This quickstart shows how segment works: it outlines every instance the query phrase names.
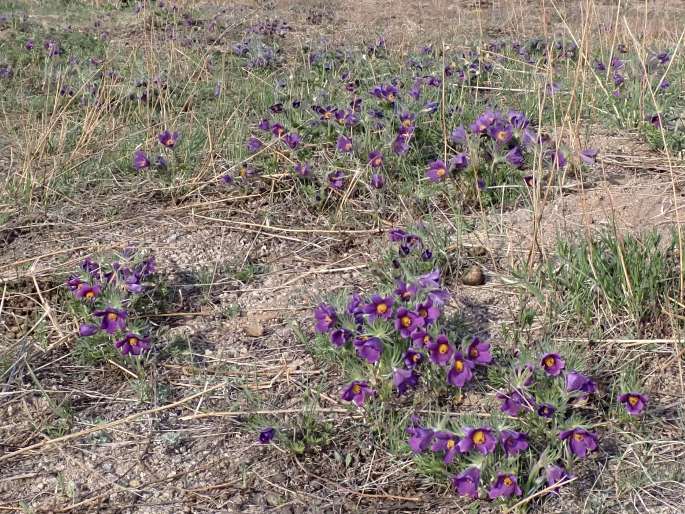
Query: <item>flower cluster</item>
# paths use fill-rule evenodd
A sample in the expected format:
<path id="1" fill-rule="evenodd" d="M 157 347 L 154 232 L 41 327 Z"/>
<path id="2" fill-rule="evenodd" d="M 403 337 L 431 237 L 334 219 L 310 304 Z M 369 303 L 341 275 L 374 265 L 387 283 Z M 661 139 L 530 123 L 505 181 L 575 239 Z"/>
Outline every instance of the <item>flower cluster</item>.
<path id="1" fill-rule="evenodd" d="M 133 166 L 137 172 L 147 169 L 154 168 L 160 171 L 166 170 L 168 166 L 168 159 L 162 154 L 157 155 L 153 161 L 147 153 L 139 149 L 134 152 L 133 159 Z M 157 138 L 162 147 L 168 150 L 173 151 L 181 139 L 181 132 L 165 130 L 159 134 Z"/>
<path id="2" fill-rule="evenodd" d="M 139 258 L 134 249 L 128 248 L 122 252 L 120 258 L 110 263 L 97 262 L 88 257 L 82 262 L 80 273 L 70 276 L 66 283 L 74 298 L 78 300 L 78 309 L 81 315 L 90 319 L 79 326 L 79 337 L 90 337 L 100 334 L 113 339 L 115 347 L 124 355 L 140 355 L 150 349 L 150 339 L 140 328 L 129 324 L 130 309 L 135 296 L 143 293 L 149 279 L 156 271 L 154 257 Z"/>
<path id="3" fill-rule="evenodd" d="M 455 422 L 443 419 L 411 417 L 411 423 L 406 429 L 408 446 L 417 459 L 428 459 L 446 467 L 456 493 L 470 498 L 505 499 L 532 494 L 546 488 L 552 491 L 574 479 L 569 471 L 575 461 L 586 458 L 599 449 L 599 439 L 592 420 L 583 416 L 599 391 L 597 383 L 583 371 L 576 356 L 556 351 L 516 351 L 512 354 L 477 336 L 464 336 L 453 330 L 445 312 L 450 295 L 442 285 L 439 268 L 433 267 L 435 262 L 421 235 L 394 228 L 389 234 L 390 240 L 398 246 L 391 266 L 400 273 L 395 275 L 393 286 L 364 296 L 358 293 L 318 306 L 314 311 L 314 327 L 320 342 L 359 360 L 369 371 L 369 376 L 356 376 L 342 388 L 340 399 L 366 409 L 368 403 L 391 402 L 421 387 L 438 395 L 475 395 L 499 405 L 484 417 L 472 417 L 467 411 Z M 618 400 L 633 417 L 643 412 L 649 399 L 639 392 L 631 391 L 619 396 Z"/>

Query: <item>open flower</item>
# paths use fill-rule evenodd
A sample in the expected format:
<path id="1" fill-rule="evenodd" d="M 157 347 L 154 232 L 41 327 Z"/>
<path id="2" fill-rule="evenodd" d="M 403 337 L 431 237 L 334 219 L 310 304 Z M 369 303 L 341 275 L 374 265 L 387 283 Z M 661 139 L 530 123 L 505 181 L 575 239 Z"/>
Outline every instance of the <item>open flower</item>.
<path id="1" fill-rule="evenodd" d="M 476 467 L 470 467 L 461 473 L 453 477 L 452 482 L 455 489 L 460 496 L 466 496 L 475 499 L 478 497 L 478 489 L 480 481 L 480 469 Z"/>
<path id="2" fill-rule="evenodd" d="M 474 449 L 484 455 L 491 453 L 495 450 L 497 443 L 497 439 L 493 434 L 493 430 L 487 427 L 473 428 L 469 427 L 465 427 L 465 436 L 459 441 L 458 445 L 460 453 L 467 453 Z"/>
<path id="3" fill-rule="evenodd" d="M 143 169 L 149 168 L 151 163 L 146 153 L 141 150 L 134 151 L 133 161 L 133 165 L 136 170 L 139 171 Z"/>
<path id="4" fill-rule="evenodd" d="M 425 302 L 418 305 L 416 309 L 418 315 L 424 319 L 425 327 L 431 324 L 437 320 L 441 313 L 439 308 L 435 306 L 432 298 L 428 297 Z"/>
<path id="5" fill-rule="evenodd" d="M 486 365 L 491 363 L 493 359 L 490 350 L 491 345 L 487 342 L 481 341 L 478 337 L 474 337 L 467 350 L 467 358 L 476 364 Z"/>
<path id="6" fill-rule="evenodd" d="M 383 176 L 379 174 L 375 173 L 371 175 L 370 183 L 371 185 L 374 189 L 381 189 L 383 188 L 385 184 L 385 180 Z"/>
<path id="7" fill-rule="evenodd" d="M 103 318 L 102 319 L 100 328 L 110 334 L 113 334 L 119 330 L 123 330 L 126 326 L 127 313 L 125 310 L 117 309 L 113 307 L 108 307 L 103 310 L 95 311 L 94 316 Z"/>
<path id="8" fill-rule="evenodd" d="M 261 149 L 263 146 L 262 142 L 257 138 L 253 136 L 250 136 L 247 141 L 246 146 L 247 150 L 251 153 L 254 153 Z"/>
<path id="9" fill-rule="evenodd" d="M 415 367 L 419 365 L 423 362 L 425 357 L 423 353 L 419 352 L 412 348 L 410 348 L 404 353 L 403 360 L 407 368 L 411 368 Z"/>
<path id="10" fill-rule="evenodd" d="M 500 443 L 507 456 L 512 456 L 524 451 L 529 447 L 527 434 L 510 430 L 502 430 L 500 433 Z"/>
<path id="11" fill-rule="evenodd" d="M 330 333 L 330 337 L 331 343 L 335 346 L 339 348 L 343 346 L 350 340 L 352 336 L 352 332 L 345 328 L 341 328 L 334 330 Z"/>
<path id="12" fill-rule="evenodd" d="M 363 312 L 369 315 L 369 320 L 372 321 L 379 318 L 388 320 L 392 315 L 394 301 L 392 297 L 382 297 L 376 294 L 372 296 L 370 303 L 363 308 Z"/>
<path id="13" fill-rule="evenodd" d="M 433 342 L 433 338 L 424 330 L 416 330 L 412 335 L 412 343 L 414 347 L 418 348 L 422 348 L 427 347 Z"/>
<path id="14" fill-rule="evenodd" d="M 552 418 L 557 409 L 555 406 L 549 403 L 542 403 L 537 406 L 536 411 L 539 416 L 550 419 Z"/>
<path id="15" fill-rule="evenodd" d="M 598 154 L 598 150 L 593 148 L 588 148 L 580 151 L 580 158 L 585 164 L 590 165 L 595 164 L 596 158 Z"/>
<path id="16" fill-rule="evenodd" d="M 120 350 L 123 355 L 139 355 L 150 348 L 149 338 L 130 332 L 129 332 L 121 339 L 115 342 L 115 346 Z"/>
<path id="17" fill-rule="evenodd" d="M 447 174 L 447 168 L 443 160 L 437 160 L 430 163 L 426 173 L 427 178 L 433 182 L 439 182 L 443 180 Z"/>
<path id="18" fill-rule="evenodd" d="M 469 165 L 470 161 L 467 153 L 461 152 L 453 156 L 449 161 L 449 167 L 451 171 L 455 172 L 459 172 L 465 170 Z"/>
<path id="19" fill-rule="evenodd" d="M 455 352 L 454 347 L 449 342 L 445 335 L 439 335 L 435 341 L 429 343 L 427 347 L 430 352 L 430 361 L 439 365 L 444 365 L 450 362 Z"/>
<path id="20" fill-rule="evenodd" d="M 370 152 L 368 156 L 368 160 L 369 164 L 372 168 L 378 168 L 382 166 L 384 161 L 383 160 L 383 156 L 381 152 L 377 150 L 373 150 L 375 151 Z"/>
<path id="21" fill-rule="evenodd" d="M 329 183 L 330 188 L 338 191 L 343 189 L 345 185 L 345 180 L 346 178 L 344 172 L 340 170 L 332 172 L 327 176 Z"/>
<path id="22" fill-rule="evenodd" d="M 397 310 L 395 322 L 395 327 L 403 338 L 409 338 L 415 330 L 424 326 L 425 322 L 419 315 L 403 307 L 401 307 Z"/>
<path id="23" fill-rule="evenodd" d="M 458 446 L 459 439 L 457 435 L 450 432 L 435 432 L 433 444 L 431 450 L 435 452 L 444 452 L 444 463 L 449 464 L 453 461 L 458 452 Z"/>
<path id="24" fill-rule="evenodd" d="M 315 329 L 318 332 L 322 333 L 329 332 L 333 326 L 337 323 L 337 315 L 333 306 L 326 304 L 321 304 L 314 310 L 314 316 L 316 320 Z"/>
<path id="25" fill-rule="evenodd" d="M 302 140 L 300 136 L 297 134 L 292 132 L 287 134 L 286 134 L 283 140 L 288 147 L 292 149 L 296 149 L 300 144 Z"/>
<path id="26" fill-rule="evenodd" d="M 354 402 L 357 406 L 361 407 L 368 397 L 372 397 L 376 394 L 374 390 L 368 386 L 368 383 L 364 381 L 353 381 L 343 389 L 341 393 L 341 400 Z"/>
<path id="27" fill-rule="evenodd" d="M 503 498 L 508 498 L 515 495 L 520 496 L 522 495 L 522 491 L 517 482 L 517 479 L 515 475 L 510 473 L 498 473 L 496 477 L 495 481 L 491 487 L 488 495 L 490 499 Z"/>
<path id="28" fill-rule="evenodd" d="M 642 394 L 638 392 L 630 392 L 619 395 L 619 402 L 623 403 L 627 411 L 630 415 L 635 416 L 641 414 L 646 407 L 648 402 L 648 396 Z"/>
<path id="29" fill-rule="evenodd" d="M 434 433 L 432 429 L 418 426 L 411 426 L 406 429 L 407 433 L 411 436 L 408 442 L 409 446 L 414 453 L 421 453 L 429 448 L 433 439 Z"/>
<path id="30" fill-rule="evenodd" d="M 465 358 L 461 352 L 456 352 L 447 377 L 448 382 L 456 387 L 462 387 L 473 378 L 472 370 L 475 366 L 473 362 Z"/>
<path id="31" fill-rule="evenodd" d="M 173 149 L 180 139 L 180 132 L 173 132 L 166 130 L 159 134 L 158 138 L 160 143 L 167 148 Z"/>
<path id="32" fill-rule="evenodd" d="M 418 376 L 413 369 L 397 368 L 393 370 L 393 384 L 399 395 L 403 395 L 410 389 L 414 389 L 418 384 Z"/>
<path id="33" fill-rule="evenodd" d="M 339 152 L 346 153 L 350 153 L 353 148 L 352 140 L 344 135 L 340 135 L 337 141 L 336 146 Z"/>
<path id="34" fill-rule="evenodd" d="M 548 375 L 553 376 L 559 376 L 564 368 L 565 366 L 565 362 L 558 353 L 547 353 L 542 357 L 541 362 L 542 367 Z"/>
<path id="35" fill-rule="evenodd" d="M 97 284 L 90 285 L 89 283 L 81 282 L 77 288 L 74 293 L 75 297 L 79 299 L 92 300 L 96 298 L 101 292 L 101 286 Z"/>
<path id="36" fill-rule="evenodd" d="M 559 434 L 559 438 L 566 441 L 572 454 L 577 456 L 582 459 L 586 457 L 589 452 L 594 451 L 598 448 L 597 438 L 595 434 L 585 429 L 577 427 L 575 428 L 563 431 Z"/>

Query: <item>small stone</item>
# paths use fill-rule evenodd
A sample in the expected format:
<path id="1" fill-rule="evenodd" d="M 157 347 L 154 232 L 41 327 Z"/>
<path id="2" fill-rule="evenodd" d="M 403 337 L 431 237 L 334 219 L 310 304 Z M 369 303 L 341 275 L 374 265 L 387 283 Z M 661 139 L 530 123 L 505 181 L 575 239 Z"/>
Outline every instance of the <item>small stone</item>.
<path id="1" fill-rule="evenodd" d="M 129 481 L 129 487 L 136 488 L 140 487 L 141 483 L 140 481 L 136 479 L 133 479 Z"/>
<path id="2" fill-rule="evenodd" d="M 476 257 L 481 257 L 487 255 L 487 250 L 485 247 L 478 245 L 475 246 L 467 247 L 466 252 L 469 256 Z"/>
<path id="3" fill-rule="evenodd" d="M 253 320 L 254 321 L 249 321 L 245 327 L 245 332 L 247 336 L 254 337 L 260 337 L 264 335 L 264 329 L 261 323 Z"/>
<path id="4" fill-rule="evenodd" d="M 279 506 L 282 502 L 281 498 L 278 494 L 270 493 L 265 496 L 266 503 L 270 506 L 274 507 Z"/>
<path id="5" fill-rule="evenodd" d="M 462 276 L 462 284 L 470 286 L 478 286 L 484 284 L 485 280 L 485 277 L 479 265 L 474 265 Z"/>

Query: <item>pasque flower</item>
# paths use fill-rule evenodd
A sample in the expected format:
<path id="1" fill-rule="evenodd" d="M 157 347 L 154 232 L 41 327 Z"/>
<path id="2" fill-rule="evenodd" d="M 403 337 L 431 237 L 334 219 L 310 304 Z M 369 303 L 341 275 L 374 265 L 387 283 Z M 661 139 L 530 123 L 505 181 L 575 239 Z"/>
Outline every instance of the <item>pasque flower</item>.
<path id="1" fill-rule="evenodd" d="M 330 331 L 333 326 L 337 323 L 337 315 L 333 306 L 326 304 L 321 304 L 314 310 L 314 316 L 316 320 L 315 329 L 318 332 L 324 333 Z"/>
<path id="2" fill-rule="evenodd" d="M 437 160 L 430 163 L 426 173 L 427 178 L 433 182 L 440 182 L 446 177 L 447 173 L 447 168 L 443 160 Z"/>
<path id="3" fill-rule="evenodd" d="M 100 328 L 110 334 L 113 334 L 119 330 L 123 330 L 126 326 L 127 311 L 112 307 L 108 307 L 103 310 L 96 311 L 92 314 L 97 317 L 101 317 L 102 319 Z"/>
<path id="4" fill-rule="evenodd" d="M 558 353 L 547 353 L 542 357 L 541 362 L 542 367 L 548 375 L 553 376 L 559 376 L 564 368 L 565 366 L 565 362 Z"/>
<path id="5" fill-rule="evenodd" d="M 393 384 L 399 395 L 403 395 L 410 389 L 416 388 L 418 384 L 418 374 L 412 369 L 397 368 L 393 370 Z"/>
<path id="6" fill-rule="evenodd" d="M 95 325 L 91 324 L 80 324 L 79 329 L 79 335 L 82 337 L 87 337 L 91 336 L 95 334 L 99 331 L 99 327 Z"/>
<path id="7" fill-rule="evenodd" d="M 409 426 L 406 431 L 411 436 L 408 442 L 409 446 L 414 453 L 421 453 L 428 449 L 430 446 L 434 436 L 434 431 L 431 429 L 418 426 Z"/>
<path id="8" fill-rule="evenodd" d="M 444 463 L 449 464 L 453 461 L 458 452 L 458 446 L 459 439 L 457 435 L 450 432 L 439 431 L 434 433 L 434 438 L 431 450 L 435 452 L 444 452 Z"/>
<path id="9" fill-rule="evenodd" d="M 448 382 L 456 387 L 462 387 L 473 378 L 472 370 L 475 366 L 473 362 L 465 358 L 461 352 L 456 352 L 454 356 L 454 360 L 451 365 L 447 377 Z"/>
<path id="10" fill-rule="evenodd" d="M 353 335 L 351 331 L 345 328 L 334 329 L 330 334 L 330 339 L 332 344 L 338 348 L 343 346 L 351 339 Z"/>
<path id="11" fill-rule="evenodd" d="M 386 319 L 386 320 L 391 318 L 393 311 L 393 307 L 394 301 L 392 297 L 382 297 L 376 294 L 372 296 L 370 303 L 363 307 L 363 312 L 369 316 L 369 320 L 372 321 L 379 318 Z"/>
<path id="12" fill-rule="evenodd" d="M 270 443 L 273 439 L 275 435 L 275 429 L 272 427 L 268 427 L 261 430 L 259 436 L 259 442 L 262 444 L 266 444 Z"/>
<path id="13" fill-rule="evenodd" d="M 341 393 L 341 399 L 345 401 L 351 401 L 360 407 L 364 404 L 367 398 L 375 396 L 375 391 L 370 387 L 369 387 L 367 382 L 363 381 L 353 381 L 343 389 Z"/>
<path id="14" fill-rule="evenodd" d="M 340 135 L 337 140 L 336 146 L 339 151 L 343 153 L 350 153 L 353 148 L 352 139 L 346 136 Z"/>
<path id="15" fill-rule="evenodd" d="M 179 132 L 173 132 L 166 130 L 159 134 L 158 138 L 160 143 L 167 148 L 173 149 L 180 139 L 181 136 Z"/>
<path id="16" fill-rule="evenodd" d="M 409 338 L 414 331 L 424 326 L 425 324 L 424 319 L 418 315 L 418 314 L 403 307 L 400 307 L 397 311 L 395 321 L 395 327 L 403 338 Z"/>
<path id="17" fill-rule="evenodd" d="M 410 347 L 405 353 L 403 357 L 403 360 L 407 368 L 412 368 L 417 366 L 421 364 L 424 360 L 424 354 Z"/>
<path id="18" fill-rule="evenodd" d="M 81 282 L 77 288 L 74 293 L 75 297 L 79 299 L 92 300 L 96 298 L 101 292 L 101 286 L 97 284 L 92 285 L 84 282 Z"/>
<path id="19" fill-rule="evenodd" d="M 475 467 L 469 467 L 461 473 L 453 477 L 452 482 L 455 489 L 460 496 L 466 496 L 474 499 L 478 498 L 478 488 L 479 486 L 481 473 L 479 468 Z"/>
<path id="20" fill-rule="evenodd" d="M 536 412 L 540 416 L 546 418 L 552 418 L 557 409 L 554 405 L 547 403 L 542 403 L 537 406 Z"/>
<path id="21" fill-rule="evenodd" d="M 148 350 L 150 347 L 149 337 L 139 335 L 128 331 L 121 340 L 116 341 L 115 346 L 120 350 L 123 355 L 139 355 L 143 352 Z"/>
<path id="22" fill-rule="evenodd" d="M 582 373 L 575 371 L 570 371 L 566 376 L 565 380 L 566 386 L 566 390 L 570 392 L 579 391 L 588 394 L 593 393 L 597 391 L 597 383 Z"/>
<path id="23" fill-rule="evenodd" d="M 572 454 L 577 456 L 582 459 L 586 457 L 589 452 L 594 451 L 598 448 L 597 437 L 595 434 L 585 429 L 577 427 L 575 428 L 563 431 L 559 434 L 559 438 L 566 441 Z"/>
<path id="24" fill-rule="evenodd" d="M 474 449 L 484 455 L 491 453 L 495 450 L 497 443 L 497 439 L 493 434 L 493 430 L 488 427 L 475 428 L 467 427 L 464 430 L 465 434 L 463 438 L 459 441 L 458 446 L 461 453 L 467 453 Z"/>
<path id="25" fill-rule="evenodd" d="M 383 350 L 383 345 L 381 340 L 376 337 L 360 336 L 354 339 L 354 347 L 355 345 L 357 355 L 371 364 L 378 362 Z"/>
<path id="26" fill-rule="evenodd" d="M 519 485 L 518 486 L 516 475 L 509 473 L 498 473 L 494 482 L 490 489 L 488 495 L 490 499 L 503 498 L 508 498 L 515 495 L 520 496 L 522 495 L 522 491 Z"/>
<path id="27" fill-rule="evenodd" d="M 563 467 L 556 465 L 549 465 L 545 468 L 545 472 L 547 484 L 550 487 L 561 482 L 565 481 L 572 477 L 568 473 Z"/>
<path id="28" fill-rule="evenodd" d="M 368 154 L 368 159 L 369 165 L 373 168 L 377 168 L 382 166 L 383 164 L 383 156 L 380 151 L 376 150 L 373 151 Z"/>
<path id="29" fill-rule="evenodd" d="M 467 358 L 476 364 L 486 365 L 491 363 L 493 359 L 490 350 L 491 345 L 487 342 L 481 341 L 478 337 L 474 337 L 467 349 Z"/>
<path id="30" fill-rule="evenodd" d="M 524 451 L 529 447 L 527 434 L 510 430 L 502 430 L 500 433 L 500 443 L 507 456 L 512 456 Z"/>
<path id="31" fill-rule="evenodd" d="M 444 365 L 451 361 L 455 353 L 455 349 L 449 342 L 445 335 L 439 335 L 435 341 L 430 342 L 427 346 L 430 352 L 430 360 L 435 364 Z"/>
<path id="32" fill-rule="evenodd" d="M 636 416 L 642 413 L 646 407 L 648 402 L 648 396 L 634 391 L 632 392 L 624 393 L 619 396 L 619 402 L 623 403 L 628 413 L 633 416 Z"/>
<path id="33" fill-rule="evenodd" d="M 518 416 L 521 411 L 529 408 L 529 402 L 517 391 L 515 390 L 509 393 L 497 393 L 497 399 L 501 400 L 500 410 L 505 413 L 511 416 Z"/>
<path id="34" fill-rule="evenodd" d="M 146 153 L 141 150 L 138 150 L 134 152 L 133 160 L 133 164 L 134 168 L 138 171 L 150 167 L 150 161 Z"/>

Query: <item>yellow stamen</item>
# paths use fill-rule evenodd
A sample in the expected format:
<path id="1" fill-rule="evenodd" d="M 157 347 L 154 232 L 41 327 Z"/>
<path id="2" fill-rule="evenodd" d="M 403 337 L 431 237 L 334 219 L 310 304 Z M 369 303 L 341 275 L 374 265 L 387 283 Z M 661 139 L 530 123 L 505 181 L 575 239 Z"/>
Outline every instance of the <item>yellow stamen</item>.
<path id="1" fill-rule="evenodd" d="M 352 392 L 355 394 L 359 394 L 361 391 L 361 386 L 358 384 L 354 384 L 352 388 Z"/>
<path id="2" fill-rule="evenodd" d="M 117 313 L 113 312 L 109 312 L 107 315 L 107 319 L 111 321 L 115 321 L 119 318 L 118 317 Z"/>
<path id="3" fill-rule="evenodd" d="M 474 347 L 470 349 L 469 353 L 470 357 L 474 358 L 478 357 L 479 353 L 479 352 L 476 347 Z"/>
<path id="4" fill-rule="evenodd" d="M 440 344 L 438 348 L 438 352 L 441 354 L 444 354 L 448 352 L 449 348 L 449 347 L 447 344 L 443 343 L 441 344 Z"/>
<path id="5" fill-rule="evenodd" d="M 513 484 L 513 482 L 510 477 L 509 478 L 508 476 L 503 479 L 503 484 L 508 487 L 512 486 Z"/>
<path id="6" fill-rule="evenodd" d="M 128 344 L 132 346 L 136 346 L 138 344 L 139 340 L 137 337 L 130 337 L 128 340 Z"/>
<path id="7" fill-rule="evenodd" d="M 436 175 L 439 177 L 441 177 L 445 175 L 446 174 L 446 170 L 443 168 L 438 168 L 436 171 Z"/>
<path id="8" fill-rule="evenodd" d="M 451 449 L 455 446 L 455 442 L 453 439 L 449 439 L 446 444 L 447 449 Z"/>
<path id="9" fill-rule="evenodd" d="M 462 360 L 455 360 L 454 367 L 455 370 L 459 372 L 461 372 L 464 368 L 464 364 Z"/>
<path id="10" fill-rule="evenodd" d="M 388 308 L 388 307 L 385 303 L 381 303 L 376 306 L 376 312 L 379 314 L 383 314 L 387 312 Z"/>
<path id="11" fill-rule="evenodd" d="M 406 328 L 408 328 L 410 325 L 411 327 L 412 322 L 411 318 L 408 316 L 402 316 L 400 322 L 401 320 L 401 325 Z"/>
<path id="12" fill-rule="evenodd" d="M 580 442 L 584 440 L 584 438 L 583 434 L 575 432 L 573 436 L 576 441 Z"/>
<path id="13" fill-rule="evenodd" d="M 544 365 L 549 368 L 554 366 L 556 362 L 555 358 L 551 356 L 550 356 L 544 359 Z"/>
<path id="14" fill-rule="evenodd" d="M 628 398 L 628 402 L 631 406 L 635 406 L 638 404 L 639 400 L 640 399 L 636 396 L 629 396 Z"/>
<path id="15" fill-rule="evenodd" d="M 472 435 L 472 440 L 474 444 L 479 445 L 483 444 L 484 443 L 486 439 L 485 434 L 482 430 L 476 430 Z"/>

